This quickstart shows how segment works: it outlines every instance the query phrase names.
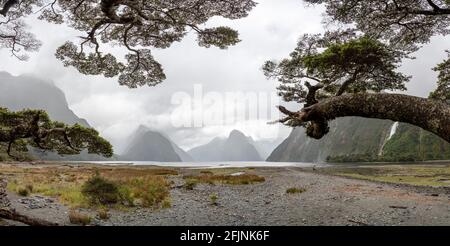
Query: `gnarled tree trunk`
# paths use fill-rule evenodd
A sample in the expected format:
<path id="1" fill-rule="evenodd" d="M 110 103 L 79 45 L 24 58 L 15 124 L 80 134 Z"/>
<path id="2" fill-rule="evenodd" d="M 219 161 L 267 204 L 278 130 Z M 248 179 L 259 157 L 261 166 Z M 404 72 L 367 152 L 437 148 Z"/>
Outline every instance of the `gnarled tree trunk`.
<path id="1" fill-rule="evenodd" d="M 374 93 L 357 93 L 355 94 L 347 94 L 326 99 L 319 102 L 296 113 L 290 113 L 290 118 L 303 123 L 310 122 L 308 132 L 311 137 L 320 138 L 324 136 L 327 132 L 325 128 L 329 127 L 323 123 L 332 120 L 336 118 L 350 116 L 357 116 L 369 118 L 384 119 L 407 123 L 418 126 L 439 136 L 450 143 L 450 105 L 441 101 L 400 94 Z"/>

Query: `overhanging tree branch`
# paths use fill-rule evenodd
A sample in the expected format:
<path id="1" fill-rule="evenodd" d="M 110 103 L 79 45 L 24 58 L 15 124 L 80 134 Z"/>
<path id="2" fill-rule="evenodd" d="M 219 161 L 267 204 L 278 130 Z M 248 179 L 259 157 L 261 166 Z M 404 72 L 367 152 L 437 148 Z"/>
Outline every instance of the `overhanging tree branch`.
<path id="1" fill-rule="evenodd" d="M 440 101 L 401 94 L 377 93 L 357 93 L 355 94 L 347 94 L 322 100 L 318 103 L 303 109 L 298 112 L 291 112 L 284 109 L 282 112 L 286 114 L 299 125 L 310 122 L 319 121 L 330 121 L 340 117 L 352 116 L 356 116 L 368 118 L 385 119 L 395 121 L 408 123 L 418 126 L 439 136 L 450 143 L 450 106 L 444 102 Z M 324 136 L 314 135 L 313 138 L 320 138 Z M 320 131 L 325 129 L 316 129 Z"/>
<path id="2" fill-rule="evenodd" d="M 2 8 L 1 10 L 0 8 L 0 14 L 4 16 L 6 16 L 6 15 L 12 6 L 18 3 L 20 1 L 18 0 L 7 0 L 4 4 Z"/>

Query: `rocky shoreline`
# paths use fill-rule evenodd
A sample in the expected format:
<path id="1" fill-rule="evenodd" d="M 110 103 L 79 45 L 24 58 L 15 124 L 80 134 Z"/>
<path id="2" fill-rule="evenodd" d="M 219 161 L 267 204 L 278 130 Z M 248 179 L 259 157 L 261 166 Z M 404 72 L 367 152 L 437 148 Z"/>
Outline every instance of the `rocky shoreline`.
<path id="1" fill-rule="evenodd" d="M 85 209 L 77 209 L 82 212 L 91 215 L 93 219 L 90 225 L 108 226 L 123 225 L 128 226 L 147 225 L 188 226 L 211 225 L 247 226 L 322 225 L 340 225 L 351 226 L 374 225 L 450 225 L 450 191 L 446 188 L 426 188 L 380 183 L 321 174 L 314 171 L 291 167 L 281 167 L 277 168 L 256 168 L 251 170 L 265 178 L 265 182 L 246 185 L 206 184 L 199 184 L 190 190 L 183 187 L 183 176 L 191 173 L 192 169 L 180 168 L 178 175 L 171 176 L 172 186 L 170 191 L 171 207 L 158 209 L 140 208 L 131 208 L 124 211 L 111 209 L 109 219 L 100 219 L 95 210 Z M 71 225 L 68 218 L 69 208 L 55 199 L 39 195 L 32 195 L 28 197 L 22 197 L 8 191 L 8 195 L 12 207 L 21 213 L 65 225 Z M 306 191 L 289 195 L 286 190 L 292 187 L 299 187 Z M 217 198 L 214 204 L 210 201 L 213 193 Z M 6 222 L 13 225 L 20 225 L 17 223 Z"/>

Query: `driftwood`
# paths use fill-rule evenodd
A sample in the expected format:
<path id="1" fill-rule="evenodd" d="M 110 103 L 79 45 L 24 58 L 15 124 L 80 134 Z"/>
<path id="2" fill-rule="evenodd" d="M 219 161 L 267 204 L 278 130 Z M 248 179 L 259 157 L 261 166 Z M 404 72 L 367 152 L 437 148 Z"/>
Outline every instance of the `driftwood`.
<path id="1" fill-rule="evenodd" d="M 41 219 L 35 218 L 22 214 L 19 213 L 10 207 L 10 202 L 7 196 L 6 190 L 7 182 L 2 179 L 0 179 L 0 218 L 6 219 L 9 220 L 16 221 L 32 226 L 56 226 L 59 224 L 50 222 Z"/>
<path id="2" fill-rule="evenodd" d="M 56 226 L 59 224 L 50 222 L 41 219 L 35 218 L 30 217 L 19 213 L 12 209 L 0 209 L 0 218 L 16 221 L 32 226 Z"/>

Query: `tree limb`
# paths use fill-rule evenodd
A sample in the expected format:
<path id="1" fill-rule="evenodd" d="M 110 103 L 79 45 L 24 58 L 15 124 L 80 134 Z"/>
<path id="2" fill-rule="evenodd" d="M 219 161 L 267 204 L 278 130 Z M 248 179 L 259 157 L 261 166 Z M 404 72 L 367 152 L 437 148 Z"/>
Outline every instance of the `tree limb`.
<path id="1" fill-rule="evenodd" d="M 6 189 L 7 184 L 5 180 L 0 178 L 0 218 L 3 218 L 9 220 L 17 221 L 28 225 L 35 226 L 55 226 L 59 224 L 55 223 L 54 223 L 46 221 L 41 219 L 35 218 L 19 213 L 13 209 L 10 208 L 10 202 L 7 196 Z"/>
<path id="2" fill-rule="evenodd" d="M 18 0 L 9 0 L 8 1 L 7 0 L 3 6 L 4 7 L 0 10 L 0 14 L 4 16 L 6 16 L 6 15 L 11 7 L 19 2 Z"/>
<path id="3" fill-rule="evenodd" d="M 357 93 L 355 94 L 347 94 L 322 100 L 317 104 L 307 107 L 296 113 L 290 112 L 288 116 L 299 125 L 307 123 L 311 123 L 307 132 L 310 137 L 321 138 L 327 133 L 327 125 L 320 125 L 326 122 L 340 117 L 355 116 L 368 118 L 385 119 L 394 121 L 407 123 L 418 126 L 439 136 L 450 143 L 450 106 L 441 101 L 400 94 L 374 93 Z"/>
<path id="4" fill-rule="evenodd" d="M 17 211 L 10 209 L 0 209 L 0 218 L 6 219 L 9 220 L 16 221 L 32 226 L 58 226 L 58 224 L 56 223 L 46 221 L 41 219 L 29 217 L 29 216 L 19 213 Z"/>

